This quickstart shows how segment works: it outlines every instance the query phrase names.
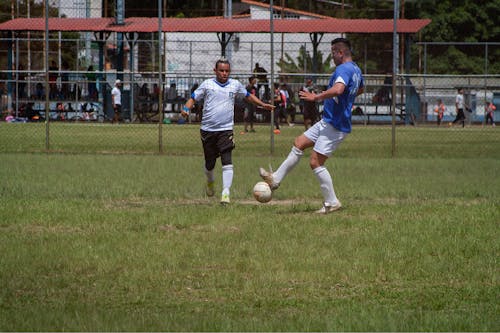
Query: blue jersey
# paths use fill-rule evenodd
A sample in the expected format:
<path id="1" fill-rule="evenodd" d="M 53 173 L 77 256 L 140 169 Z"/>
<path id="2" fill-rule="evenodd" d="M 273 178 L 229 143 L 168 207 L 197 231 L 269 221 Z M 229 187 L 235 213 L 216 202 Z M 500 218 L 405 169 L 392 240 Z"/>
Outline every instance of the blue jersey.
<path id="1" fill-rule="evenodd" d="M 357 94 L 358 90 L 364 86 L 364 82 L 361 71 L 357 65 L 353 62 L 348 62 L 338 66 L 332 75 L 329 82 L 328 89 L 334 86 L 335 83 L 339 82 L 345 85 L 344 91 L 341 95 L 324 100 L 324 104 L 323 119 L 328 123 L 338 130 L 347 133 L 351 133 L 351 112 L 354 101 Z"/>

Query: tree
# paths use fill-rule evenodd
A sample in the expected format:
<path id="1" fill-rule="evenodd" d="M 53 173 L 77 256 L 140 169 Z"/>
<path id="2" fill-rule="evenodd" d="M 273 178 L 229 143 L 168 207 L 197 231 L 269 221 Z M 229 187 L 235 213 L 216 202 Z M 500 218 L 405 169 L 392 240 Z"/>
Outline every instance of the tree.
<path id="1" fill-rule="evenodd" d="M 313 59 L 309 52 L 306 50 L 305 46 L 301 46 L 296 60 L 295 62 L 287 52 L 284 56 L 286 58 L 281 60 L 277 62 L 277 66 L 280 68 L 280 72 L 285 73 L 311 73 L 313 66 Z M 318 51 L 316 58 L 316 62 L 319 68 L 318 73 L 332 73 L 331 60 L 331 54 L 326 57 L 326 59 L 323 59 L 323 55 L 321 51 Z"/>
<path id="2" fill-rule="evenodd" d="M 417 13 L 422 17 L 428 17 L 432 19 L 432 23 L 423 30 L 422 41 L 447 42 L 461 42 L 470 43 L 500 41 L 500 28 L 498 24 L 498 18 L 500 14 L 500 0 L 488 0 L 463 1 L 459 2 L 448 0 L 441 1 L 424 1 L 413 4 L 414 8 L 410 12 L 412 16 Z M 443 73 L 456 74 L 482 74 L 484 70 L 484 47 L 475 45 L 450 45 L 446 47 L 442 46 L 428 48 L 427 72 L 439 74 Z M 498 62 L 500 55 L 500 47 L 491 48 L 488 53 L 488 73 L 500 73 L 500 66 Z"/>
<path id="3" fill-rule="evenodd" d="M 400 0 L 402 11 L 399 17 L 411 19 L 429 18 L 433 21 L 420 34 L 419 41 L 456 43 L 464 43 L 491 42 L 500 40 L 500 28 L 497 22 L 500 14 L 500 0 L 467 0 L 463 1 L 441 0 L 424 0 L 418 1 Z M 428 47 L 427 72 L 438 74 L 444 73 L 453 74 L 482 74 L 484 70 L 484 47 L 475 45 L 451 45 L 443 46 Z M 352 0 L 353 8 L 347 12 L 350 18 L 393 18 L 393 1 Z M 374 55 L 381 60 L 377 65 L 379 71 L 390 69 L 391 57 L 379 55 L 381 49 L 392 53 L 392 40 L 387 37 L 379 36 L 371 37 L 368 42 L 368 50 L 370 50 L 370 58 Z M 498 61 L 500 54 L 500 47 L 488 49 L 488 73 L 500 73 L 500 66 Z M 419 52 L 418 47 L 414 45 L 411 53 L 413 57 L 412 61 L 416 63 Z M 356 36 L 354 44 L 358 47 L 362 46 L 360 38 Z"/>

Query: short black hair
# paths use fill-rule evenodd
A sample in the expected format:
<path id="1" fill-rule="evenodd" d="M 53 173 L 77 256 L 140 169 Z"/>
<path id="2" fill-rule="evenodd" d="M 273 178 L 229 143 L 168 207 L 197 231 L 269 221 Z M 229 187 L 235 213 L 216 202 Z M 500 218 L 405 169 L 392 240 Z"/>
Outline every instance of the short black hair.
<path id="1" fill-rule="evenodd" d="M 215 68 L 217 68 L 219 64 L 228 64 L 230 67 L 230 63 L 228 59 L 226 58 L 221 58 L 218 60 L 217 61 L 215 65 Z"/>
<path id="2" fill-rule="evenodd" d="M 255 78 L 256 80 L 256 76 L 253 75 L 249 77 L 248 80 L 250 82 L 254 80 Z"/>
<path id="3" fill-rule="evenodd" d="M 345 38 L 339 37 L 341 38 L 334 38 L 336 39 L 332 40 L 331 45 L 337 44 L 338 43 L 342 43 L 344 44 L 349 48 L 347 49 L 351 50 L 351 44 L 349 40 Z"/>

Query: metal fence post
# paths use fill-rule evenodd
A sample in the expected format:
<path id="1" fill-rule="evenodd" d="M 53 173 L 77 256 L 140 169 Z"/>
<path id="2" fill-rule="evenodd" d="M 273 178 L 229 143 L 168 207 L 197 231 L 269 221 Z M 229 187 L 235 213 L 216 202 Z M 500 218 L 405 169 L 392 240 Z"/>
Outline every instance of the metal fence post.
<path id="1" fill-rule="evenodd" d="M 394 0 L 394 15 L 393 22 L 394 26 L 393 31 L 393 62 L 392 85 L 392 105 L 391 109 L 392 115 L 392 136 L 391 153 L 392 157 L 395 157 L 396 151 L 396 141 L 395 134 L 396 136 L 395 126 L 396 118 L 395 120 L 396 97 L 396 81 L 398 69 L 398 65 L 399 59 L 398 60 L 399 50 L 399 44 L 397 28 L 397 22 L 399 15 L 399 0 Z"/>
<path id="2" fill-rule="evenodd" d="M 45 92 L 45 148 L 47 152 L 50 150 L 50 133 L 49 129 L 50 121 L 50 112 L 49 93 L 50 89 L 49 82 L 49 5 L 48 0 L 45 0 L 45 39 L 44 43 L 45 47 Z"/>
<path id="3" fill-rule="evenodd" d="M 162 0 L 158 0 L 158 50 L 159 64 L 158 68 L 159 76 L 159 85 L 160 89 L 158 99 L 159 124 L 158 130 L 159 148 L 159 152 L 161 155 L 164 151 L 163 146 L 163 131 L 162 133 L 163 125 L 163 67 L 162 60 L 163 62 L 162 55 L 162 45 L 161 41 L 162 35 Z"/>

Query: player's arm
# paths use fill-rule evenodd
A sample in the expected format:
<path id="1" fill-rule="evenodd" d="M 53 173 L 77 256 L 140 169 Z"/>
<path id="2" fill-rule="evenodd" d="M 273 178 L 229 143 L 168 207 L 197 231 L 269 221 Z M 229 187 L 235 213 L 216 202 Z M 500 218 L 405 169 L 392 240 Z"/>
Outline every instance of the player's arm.
<path id="1" fill-rule="evenodd" d="M 340 82 L 336 82 L 331 88 L 318 94 L 312 93 L 314 92 L 309 92 L 303 91 L 299 92 L 299 95 L 301 99 L 312 102 L 322 101 L 326 99 L 332 98 L 340 95 L 344 92 L 345 86 L 346 85 Z"/>
<path id="2" fill-rule="evenodd" d="M 274 109 L 275 107 L 275 106 L 271 104 L 265 103 L 258 98 L 254 95 L 253 94 L 249 94 L 249 95 L 245 97 L 246 101 L 247 101 L 257 106 L 259 106 L 265 109 L 270 111 Z"/>
<path id="3" fill-rule="evenodd" d="M 182 109 L 181 114 L 183 117 L 187 117 L 189 114 L 195 103 L 194 99 L 193 98 L 189 98 L 185 104 Z"/>

